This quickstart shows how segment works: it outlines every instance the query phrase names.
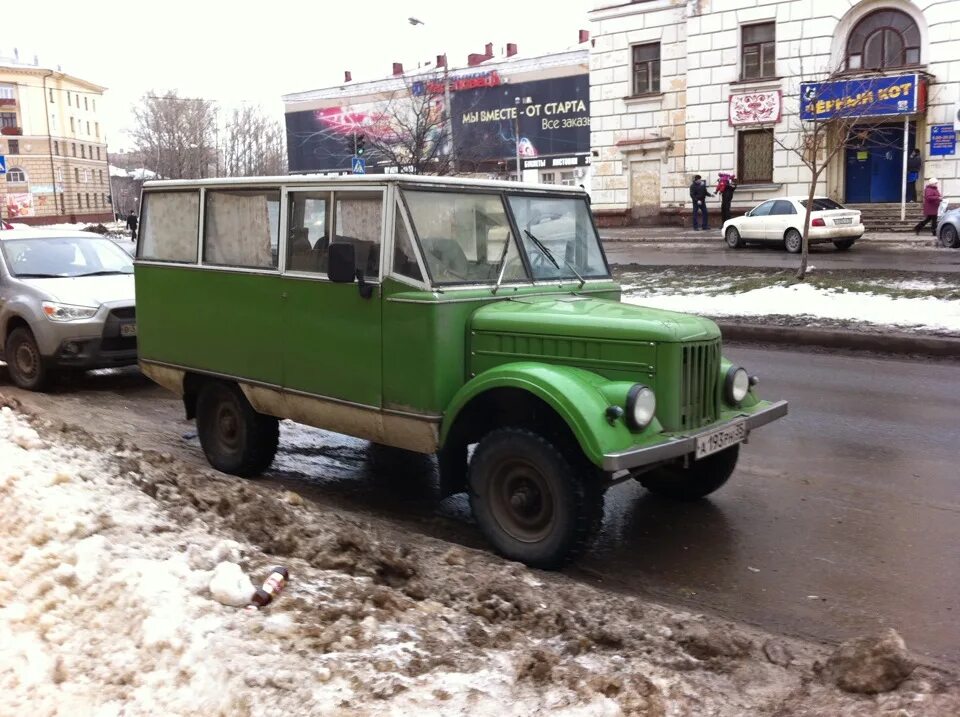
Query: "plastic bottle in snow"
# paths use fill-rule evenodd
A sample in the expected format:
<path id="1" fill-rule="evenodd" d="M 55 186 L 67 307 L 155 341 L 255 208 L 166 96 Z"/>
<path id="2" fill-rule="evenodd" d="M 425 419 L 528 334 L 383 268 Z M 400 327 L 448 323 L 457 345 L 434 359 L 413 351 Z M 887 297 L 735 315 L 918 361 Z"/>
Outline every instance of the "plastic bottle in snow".
<path id="1" fill-rule="evenodd" d="M 251 602 L 247 609 L 250 610 L 256 610 L 269 604 L 282 590 L 289 578 L 289 574 L 287 569 L 281 566 L 272 567 L 270 574 L 261 587 L 254 592 Z"/>

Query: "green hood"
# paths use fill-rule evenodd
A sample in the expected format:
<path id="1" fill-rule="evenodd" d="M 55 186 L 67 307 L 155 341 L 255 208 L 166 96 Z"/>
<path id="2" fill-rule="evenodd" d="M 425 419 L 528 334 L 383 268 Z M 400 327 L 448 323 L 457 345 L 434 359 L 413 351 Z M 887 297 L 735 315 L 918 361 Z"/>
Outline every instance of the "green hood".
<path id="1" fill-rule="evenodd" d="M 487 304 L 473 314 L 472 328 L 477 331 L 516 333 L 530 333 L 550 336 L 659 342 L 703 341 L 720 338 L 720 330 L 713 321 L 692 315 L 622 303 L 616 301 L 574 296 L 513 299 Z"/>

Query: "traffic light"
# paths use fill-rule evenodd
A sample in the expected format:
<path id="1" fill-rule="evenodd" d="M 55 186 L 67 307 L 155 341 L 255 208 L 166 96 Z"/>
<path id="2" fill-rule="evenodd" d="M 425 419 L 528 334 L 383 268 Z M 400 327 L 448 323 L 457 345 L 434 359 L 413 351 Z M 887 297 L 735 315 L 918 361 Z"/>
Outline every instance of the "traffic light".
<path id="1" fill-rule="evenodd" d="M 355 154 L 356 146 L 356 133 L 351 133 L 344 136 L 344 140 L 346 152 L 347 156 L 352 156 Z"/>
<path id="2" fill-rule="evenodd" d="M 362 134 L 357 135 L 356 146 L 356 156 L 362 156 L 365 152 L 365 135 L 361 133 Z"/>

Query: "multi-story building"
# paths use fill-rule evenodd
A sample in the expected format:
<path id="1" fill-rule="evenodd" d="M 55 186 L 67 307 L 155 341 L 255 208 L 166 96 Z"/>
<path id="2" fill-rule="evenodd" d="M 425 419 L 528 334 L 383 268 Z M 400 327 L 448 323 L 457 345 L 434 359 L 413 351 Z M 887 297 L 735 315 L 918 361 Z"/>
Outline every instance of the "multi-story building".
<path id="1" fill-rule="evenodd" d="M 112 218 L 105 129 L 100 117 L 104 87 L 59 71 L 23 63 L 16 57 L 9 58 L 0 57 L 0 155 L 5 155 L 7 171 L 5 176 L 0 176 L 0 212 L 5 219 L 27 224 L 106 221 Z"/>
<path id="2" fill-rule="evenodd" d="M 960 199 L 960 163 L 957 159 L 954 122 L 960 101 L 960 0 L 640 0 L 633 2 L 598 0 L 590 13 L 594 43 L 591 53 L 591 137 L 593 149 L 593 207 L 606 222 L 662 221 L 690 213 L 689 185 L 694 174 L 702 175 L 712 186 L 720 172 L 736 174 L 740 182 L 733 204 L 744 209 L 772 196 L 806 194 L 812 175 L 801 154 L 813 127 L 807 117 L 830 117 L 832 98 L 872 98 L 861 105 L 863 132 L 855 126 L 842 138 L 828 132 L 826 146 L 819 147 L 827 167 L 817 182 L 817 192 L 848 203 L 901 202 L 907 174 L 903 149 L 922 151 L 919 192 L 926 177 L 937 177 L 944 196 Z M 807 98 L 801 102 L 801 85 L 807 87 Z"/>

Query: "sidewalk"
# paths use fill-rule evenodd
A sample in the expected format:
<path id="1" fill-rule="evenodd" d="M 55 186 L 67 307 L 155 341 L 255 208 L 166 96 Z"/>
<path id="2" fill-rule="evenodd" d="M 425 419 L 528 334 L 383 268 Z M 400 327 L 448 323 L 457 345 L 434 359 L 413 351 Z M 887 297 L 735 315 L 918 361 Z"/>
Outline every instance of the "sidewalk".
<path id="1" fill-rule="evenodd" d="M 612 227 L 599 229 L 601 240 L 605 242 L 634 242 L 667 243 L 675 242 L 690 243 L 714 243 L 723 239 L 718 226 L 707 231 L 694 231 L 691 227 L 669 226 L 631 226 L 629 227 Z M 918 236 L 911 233 L 885 232 L 873 232 L 867 231 L 862 240 L 908 244 L 929 245 L 936 241 L 928 231 L 922 233 Z"/>

